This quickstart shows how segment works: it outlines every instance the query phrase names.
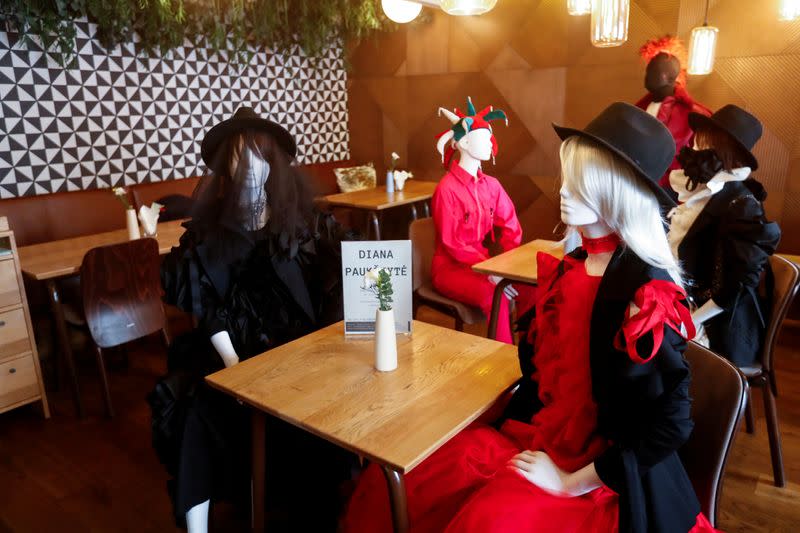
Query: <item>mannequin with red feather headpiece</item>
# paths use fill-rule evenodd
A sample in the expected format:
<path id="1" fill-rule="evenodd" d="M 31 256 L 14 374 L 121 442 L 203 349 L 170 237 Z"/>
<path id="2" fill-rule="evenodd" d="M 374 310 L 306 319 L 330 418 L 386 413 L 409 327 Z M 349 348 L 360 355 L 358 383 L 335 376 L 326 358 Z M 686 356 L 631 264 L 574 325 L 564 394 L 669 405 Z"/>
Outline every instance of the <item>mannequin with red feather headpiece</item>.
<path id="1" fill-rule="evenodd" d="M 709 109 L 695 101 L 686 90 L 686 71 L 684 67 L 687 60 L 687 52 L 682 42 L 676 37 L 668 35 L 647 41 L 640 49 L 640 55 L 647 64 L 644 85 L 648 92 L 636 105 L 656 117 L 667 126 L 673 136 L 676 146 L 676 156 L 684 146 L 691 147 L 693 142 L 693 132 L 688 123 L 689 113 L 696 112 L 707 116 L 711 114 Z M 669 172 L 681 167 L 676 157 L 661 181 L 662 187 L 669 190 Z"/>
<path id="2" fill-rule="evenodd" d="M 447 171 L 438 184 L 432 200 L 433 217 L 437 232 L 436 247 L 431 267 L 432 284 L 437 291 L 447 297 L 481 309 L 487 317 L 491 312 L 494 291 L 499 279 L 474 272 L 471 266 L 490 257 L 486 243 L 498 241 L 499 247 L 504 251 L 517 247 L 521 241 L 522 232 L 513 203 L 499 181 L 483 172 L 482 162 L 493 160 L 499 149 L 490 122 L 498 120 L 508 121 L 505 112 L 489 106 L 478 112 L 469 98 L 465 112 L 440 108 L 438 112 L 450 121 L 450 128 L 438 136 L 437 148 Z M 507 285 L 499 314 L 497 329 L 497 340 L 512 343 L 507 300 L 520 296 L 514 287 Z M 495 230 L 499 230 L 499 238 L 495 238 Z M 523 287 L 520 292 L 529 293 Z"/>

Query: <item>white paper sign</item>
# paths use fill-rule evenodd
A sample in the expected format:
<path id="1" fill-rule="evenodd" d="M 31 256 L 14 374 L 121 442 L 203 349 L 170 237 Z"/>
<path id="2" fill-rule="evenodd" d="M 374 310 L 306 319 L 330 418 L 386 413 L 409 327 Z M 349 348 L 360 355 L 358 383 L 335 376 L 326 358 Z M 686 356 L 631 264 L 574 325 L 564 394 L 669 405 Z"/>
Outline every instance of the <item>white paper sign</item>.
<path id="1" fill-rule="evenodd" d="M 374 334 L 376 311 L 379 305 L 377 296 L 371 291 L 364 289 L 364 275 L 368 270 L 376 268 L 387 268 L 390 272 L 393 292 L 392 299 L 396 329 L 397 333 L 410 333 L 412 317 L 412 256 L 410 240 L 397 240 L 393 241 L 342 241 L 342 266 L 345 334 Z"/>

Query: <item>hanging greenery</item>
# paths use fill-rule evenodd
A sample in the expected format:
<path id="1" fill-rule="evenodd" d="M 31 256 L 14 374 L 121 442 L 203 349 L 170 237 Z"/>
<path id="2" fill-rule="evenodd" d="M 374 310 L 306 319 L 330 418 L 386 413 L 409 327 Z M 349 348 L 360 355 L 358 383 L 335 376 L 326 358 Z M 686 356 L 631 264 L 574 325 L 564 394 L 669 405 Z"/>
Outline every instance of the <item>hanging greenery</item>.
<path id="1" fill-rule="evenodd" d="M 64 66 L 74 58 L 76 30 L 73 21 L 84 16 L 98 26 L 98 39 L 108 49 L 132 40 L 134 32 L 140 36 L 139 45 L 147 51 L 164 52 L 183 44 L 185 38 L 194 43 L 206 42 L 215 50 L 232 48 L 246 55 L 247 45 L 264 46 L 280 51 L 297 44 L 309 55 L 314 55 L 336 40 L 359 40 L 370 32 L 390 26 L 379 5 L 379 0 L 1 0 L 0 5 L 0 21 L 5 23 L 7 29 L 18 33 L 24 41 L 36 40 L 57 60 Z"/>

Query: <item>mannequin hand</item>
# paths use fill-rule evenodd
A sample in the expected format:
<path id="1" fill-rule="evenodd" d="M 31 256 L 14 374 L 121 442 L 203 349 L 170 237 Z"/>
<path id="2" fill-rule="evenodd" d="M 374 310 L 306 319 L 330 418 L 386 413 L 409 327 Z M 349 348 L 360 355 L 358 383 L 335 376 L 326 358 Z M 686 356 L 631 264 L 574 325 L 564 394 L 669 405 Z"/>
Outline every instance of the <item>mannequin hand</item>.
<path id="1" fill-rule="evenodd" d="M 226 368 L 233 366 L 239 362 L 239 358 L 232 344 L 229 333 L 226 331 L 220 331 L 211 336 L 210 339 L 213 346 L 220 356 Z"/>
<path id="2" fill-rule="evenodd" d="M 504 293 L 509 300 L 511 300 L 517 297 L 519 293 L 518 292 L 512 285 L 507 285 L 504 289 Z"/>
<path id="3" fill-rule="evenodd" d="M 513 457 L 507 464 L 510 468 L 538 487 L 552 494 L 567 497 L 574 496 L 570 492 L 569 482 L 570 474 L 558 468 L 546 453 L 540 451 L 534 452 L 526 450 Z"/>

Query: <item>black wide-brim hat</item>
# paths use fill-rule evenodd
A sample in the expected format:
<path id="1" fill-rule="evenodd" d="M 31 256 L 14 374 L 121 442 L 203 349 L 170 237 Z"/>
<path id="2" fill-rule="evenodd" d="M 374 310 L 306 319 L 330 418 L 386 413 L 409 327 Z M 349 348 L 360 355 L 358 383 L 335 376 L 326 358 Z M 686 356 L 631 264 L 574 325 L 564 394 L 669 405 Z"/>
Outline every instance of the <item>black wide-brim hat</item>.
<path id="1" fill-rule="evenodd" d="M 637 175 L 642 178 L 641 182 L 652 191 L 663 208 L 668 209 L 676 205 L 673 199 L 658 183 L 671 164 L 675 156 L 675 142 L 669 130 L 661 121 L 635 106 L 621 102 L 614 102 L 604 110 L 583 129 L 570 128 L 553 124 L 553 128 L 562 140 L 572 136 L 580 136 L 591 140 L 605 147 L 630 165 Z"/>
<path id="2" fill-rule="evenodd" d="M 752 151 L 755 144 L 761 138 L 763 131 L 763 126 L 757 118 L 743 109 L 733 104 L 727 104 L 709 117 L 692 111 L 687 118 L 693 132 L 702 127 L 721 129 L 730 136 L 741 149 L 747 160 L 747 164 L 754 172 L 758 167 L 758 162 Z"/>
<path id="3" fill-rule="evenodd" d="M 291 134 L 282 126 L 272 121 L 259 117 L 251 107 L 240 107 L 231 118 L 217 124 L 208 131 L 201 144 L 201 156 L 206 165 L 212 169 L 217 150 L 224 141 L 231 136 L 246 130 L 255 130 L 262 131 L 272 136 L 280 147 L 287 153 L 291 160 L 295 157 L 297 150 L 296 142 Z"/>

